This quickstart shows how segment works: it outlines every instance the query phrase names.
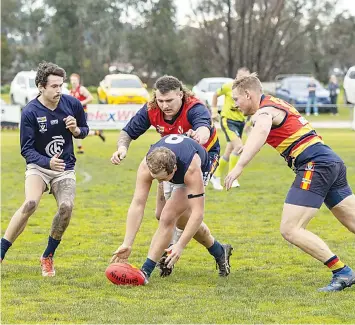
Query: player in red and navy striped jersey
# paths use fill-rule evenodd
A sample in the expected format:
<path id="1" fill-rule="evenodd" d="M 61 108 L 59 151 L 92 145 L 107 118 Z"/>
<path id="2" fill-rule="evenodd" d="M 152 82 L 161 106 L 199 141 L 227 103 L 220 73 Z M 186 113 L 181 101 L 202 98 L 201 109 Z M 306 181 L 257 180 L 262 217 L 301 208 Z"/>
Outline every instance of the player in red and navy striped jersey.
<path id="1" fill-rule="evenodd" d="M 263 95 L 261 84 L 255 73 L 251 75 L 235 80 L 233 86 L 233 98 L 240 109 L 246 116 L 252 116 L 253 129 L 249 136 L 240 159 L 235 167 L 227 176 L 225 182 L 227 189 L 231 187 L 232 182 L 239 177 L 246 166 L 266 142 L 276 149 L 296 173 L 296 177 L 287 195 L 283 210 L 281 225 L 281 232 L 284 238 L 327 266 L 333 272 L 333 278 L 329 285 L 319 291 L 340 291 L 355 284 L 355 272 L 341 261 L 329 248 L 323 240 L 305 228 L 318 211 L 323 202 L 338 220 L 353 233 L 355 233 L 355 199 L 346 177 L 346 168 L 343 161 L 332 149 L 325 145 L 323 141 L 310 124 L 292 105 L 278 98 Z"/>

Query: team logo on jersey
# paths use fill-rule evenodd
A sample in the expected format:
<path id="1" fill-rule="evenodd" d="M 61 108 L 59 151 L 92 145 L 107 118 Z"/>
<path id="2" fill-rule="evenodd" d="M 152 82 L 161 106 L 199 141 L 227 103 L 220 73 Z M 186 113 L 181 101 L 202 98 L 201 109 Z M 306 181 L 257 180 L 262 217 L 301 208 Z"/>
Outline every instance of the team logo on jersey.
<path id="1" fill-rule="evenodd" d="M 182 126 L 179 126 L 178 128 L 178 132 L 179 134 L 183 134 L 184 133 L 183 130 Z"/>
<path id="2" fill-rule="evenodd" d="M 55 125 L 58 124 L 58 119 L 54 120 L 51 120 L 50 123 L 51 125 Z"/>
<path id="3" fill-rule="evenodd" d="M 39 132 L 43 133 L 47 131 L 47 117 L 45 116 L 43 117 L 37 117 L 37 121 L 39 125 Z"/>
<path id="4" fill-rule="evenodd" d="M 306 166 L 305 170 L 311 171 L 315 171 L 314 170 L 315 163 L 313 162 L 308 162 L 307 166 Z"/>
<path id="5" fill-rule="evenodd" d="M 157 125 L 156 128 L 157 132 L 161 134 L 165 133 L 164 132 L 164 127 L 162 126 Z"/>
<path id="6" fill-rule="evenodd" d="M 52 138 L 53 140 L 47 144 L 46 148 L 45 146 L 45 151 L 48 156 L 52 157 L 57 154 L 60 153 L 60 155 L 63 151 L 63 148 L 65 141 L 63 137 L 64 136 L 53 136 Z"/>

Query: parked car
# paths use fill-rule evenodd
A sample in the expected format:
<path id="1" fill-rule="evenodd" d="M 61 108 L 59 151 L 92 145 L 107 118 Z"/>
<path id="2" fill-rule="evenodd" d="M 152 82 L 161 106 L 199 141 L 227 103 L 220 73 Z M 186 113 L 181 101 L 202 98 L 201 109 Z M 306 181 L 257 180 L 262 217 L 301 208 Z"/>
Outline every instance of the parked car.
<path id="1" fill-rule="evenodd" d="M 146 88 L 146 85 L 142 82 L 138 76 L 131 74 L 111 74 L 105 76 L 105 78 L 101 81 L 97 91 L 98 93 L 98 99 L 99 103 L 104 104 L 142 104 L 146 103 L 149 99 L 149 94 Z"/>
<path id="2" fill-rule="evenodd" d="M 308 85 L 312 79 L 310 76 L 294 75 L 290 75 L 282 78 L 279 82 L 276 87 L 276 96 L 288 102 L 297 108 L 300 112 L 304 112 L 307 105 L 308 97 Z M 319 112 L 330 112 L 331 108 L 330 103 L 329 91 L 324 87 L 321 84 L 318 80 L 314 79 L 316 86 L 316 91 L 317 105 L 319 109 Z"/>
<path id="3" fill-rule="evenodd" d="M 36 71 L 22 71 L 17 74 L 11 83 L 10 90 L 10 96 L 11 104 L 16 104 L 22 107 L 26 106 L 28 102 L 35 98 L 39 93 L 38 89 L 35 84 Z M 64 83 L 62 89 L 62 94 L 69 94 L 69 91 L 67 87 L 67 83 Z"/>
<path id="4" fill-rule="evenodd" d="M 210 78 L 204 78 L 199 81 L 192 89 L 196 96 L 198 98 L 206 104 L 209 109 L 212 105 L 213 94 L 218 90 L 217 89 L 221 88 L 223 84 L 230 82 L 234 82 L 232 78 L 218 77 L 214 77 Z M 217 105 L 220 111 L 224 103 L 224 96 L 220 96 L 217 101 Z"/>
<path id="5" fill-rule="evenodd" d="M 23 107 L 31 100 L 38 95 L 38 90 L 35 84 L 36 71 L 20 71 L 15 77 L 11 83 L 10 90 L 10 96 L 11 104 L 17 104 Z"/>
<path id="6" fill-rule="evenodd" d="M 355 66 L 351 66 L 353 67 L 350 67 L 346 74 L 344 78 L 344 82 L 343 83 L 345 99 L 347 104 L 355 104 Z"/>

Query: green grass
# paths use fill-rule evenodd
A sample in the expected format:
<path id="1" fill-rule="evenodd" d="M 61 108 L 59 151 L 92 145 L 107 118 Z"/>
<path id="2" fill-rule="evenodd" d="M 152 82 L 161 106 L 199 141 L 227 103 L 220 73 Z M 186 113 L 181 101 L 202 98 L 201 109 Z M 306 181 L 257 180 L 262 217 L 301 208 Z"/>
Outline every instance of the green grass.
<path id="1" fill-rule="evenodd" d="M 279 233 L 280 216 L 284 198 L 293 180 L 293 174 L 275 151 L 265 147 L 240 178 L 241 188 L 228 192 L 215 192 L 209 187 L 207 191 L 205 220 L 216 239 L 235 246 L 231 260 L 232 272 L 228 278 L 218 278 L 213 259 L 204 248 L 192 241 L 186 248 L 171 277 L 161 279 L 155 271 L 148 286 L 130 288 L 114 286 L 105 277 L 104 273 L 112 253 L 123 241 L 126 215 L 133 193 L 136 170 L 149 145 L 158 139 L 158 134 L 151 132 L 133 142 L 126 160 L 120 167 L 111 165 L 110 160 L 117 138 L 117 132 L 110 132 L 104 145 L 96 136 L 84 140 L 86 154 L 78 157 L 77 168 L 78 185 L 74 212 L 71 223 L 57 251 L 55 258 L 57 274 L 55 278 L 41 278 L 39 258 L 45 247 L 52 219 L 57 207 L 51 195 L 45 194 L 36 213 L 31 217 L 24 232 L 13 245 L 1 267 L 2 309 L 2 324 L 29 323 L 54 324 L 65 323 L 124 324 L 179 323 L 183 324 L 200 323 L 311 323 L 316 324 L 355 323 L 355 288 L 332 294 L 317 293 L 317 289 L 330 281 L 330 272 L 320 263 L 284 241 Z M 25 163 L 19 152 L 19 135 L 17 131 L 2 131 L 2 235 L 13 213 L 22 204 Z M 323 208 L 308 228 L 320 235 L 344 261 L 355 267 L 355 253 L 354 236 L 336 221 L 329 211 Z M 344 130 L 319 130 L 324 139 L 347 162 L 349 183 L 355 185 L 355 132 Z M 157 226 L 154 214 L 156 186 L 153 186 L 142 226 L 136 240 L 130 262 L 138 266 L 144 262 L 152 236 Z M 84 170 L 92 176 L 90 183 L 82 184 Z"/>

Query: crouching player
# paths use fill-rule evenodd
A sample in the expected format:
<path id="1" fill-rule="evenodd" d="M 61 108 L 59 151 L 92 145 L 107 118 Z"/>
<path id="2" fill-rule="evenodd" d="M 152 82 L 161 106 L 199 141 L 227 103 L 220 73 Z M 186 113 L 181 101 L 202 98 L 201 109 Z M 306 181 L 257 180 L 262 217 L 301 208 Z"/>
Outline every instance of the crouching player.
<path id="1" fill-rule="evenodd" d="M 162 210 L 158 228 L 152 240 L 147 258 L 141 269 L 148 280 L 157 263 L 165 251 L 169 252 L 164 262 L 164 269 L 171 269 L 178 260 L 187 244 L 193 238 L 207 248 L 210 254 L 214 257 L 218 267 L 220 276 L 228 276 L 230 269 L 229 259 L 232 251 L 231 245 L 224 245 L 215 240 L 207 226 L 203 223 L 205 198 L 204 177 L 207 178 L 211 167 L 211 163 L 207 151 L 195 141 L 183 135 L 170 135 L 164 137 L 150 148 L 148 153 L 141 163 L 138 170 L 134 196 L 128 211 L 125 237 L 122 245 L 115 251 L 111 262 L 126 262 L 131 253 L 133 242 L 141 224 L 146 203 L 152 182 L 155 178 L 160 182 L 168 182 L 171 189 L 170 193 Z M 167 249 L 172 239 L 176 224 L 183 232 L 178 241 Z"/>

